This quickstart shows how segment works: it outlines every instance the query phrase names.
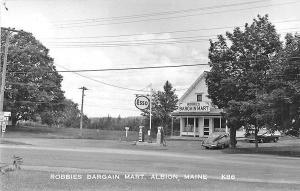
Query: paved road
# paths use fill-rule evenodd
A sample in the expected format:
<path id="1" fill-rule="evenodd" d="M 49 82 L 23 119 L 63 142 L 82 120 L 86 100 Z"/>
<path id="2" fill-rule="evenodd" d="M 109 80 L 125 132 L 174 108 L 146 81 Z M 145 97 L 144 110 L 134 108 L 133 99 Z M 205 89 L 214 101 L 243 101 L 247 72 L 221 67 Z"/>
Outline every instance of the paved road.
<path id="1" fill-rule="evenodd" d="M 21 145 L 0 144 L 1 156 L 1 162 L 10 162 L 13 154 L 24 157 L 24 165 L 23 169 L 29 172 L 34 172 L 43 171 L 48 177 L 53 173 L 65 172 L 66 173 L 80 173 L 85 177 L 89 174 L 111 174 L 125 176 L 125 174 L 141 174 L 145 176 L 147 181 L 142 185 L 158 185 L 163 183 L 149 182 L 152 175 L 157 175 L 164 178 L 162 175 L 177 175 L 185 189 L 196 183 L 191 180 L 183 180 L 189 175 L 197 175 L 201 178 L 207 176 L 207 180 L 200 180 L 209 183 L 201 186 L 210 186 L 218 184 L 223 185 L 239 186 L 241 188 L 251 188 L 251 186 L 272 190 L 281 188 L 293 190 L 300 189 L 300 158 L 266 156 L 258 155 L 226 154 L 219 151 L 196 150 L 195 153 L 187 152 L 179 152 L 171 149 L 160 147 L 145 147 L 133 146 L 127 143 L 123 144 L 118 142 L 102 141 L 86 141 L 82 144 L 76 140 L 58 140 L 28 139 L 24 140 L 18 140 L 31 145 Z M 165 180 L 164 186 L 169 185 L 165 188 L 172 188 L 178 184 L 177 180 Z M 141 187 L 141 182 L 135 181 L 130 183 L 136 184 Z M 234 180 L 226 180 L 230 178 Z"/>

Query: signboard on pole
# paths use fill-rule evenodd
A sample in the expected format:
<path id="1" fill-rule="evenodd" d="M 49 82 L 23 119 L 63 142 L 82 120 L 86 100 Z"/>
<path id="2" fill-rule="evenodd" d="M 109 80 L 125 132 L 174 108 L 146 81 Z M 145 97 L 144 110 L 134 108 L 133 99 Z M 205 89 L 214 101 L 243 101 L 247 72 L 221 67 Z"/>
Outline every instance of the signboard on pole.
<path id="1" fill-rule="evenodd" d="M 5 133 L 6 127 L 6 123 L 5 122 L 1 122 L 1 125 L 2 133 Z"/>
<path id="2" fill-rule="evenodd" d="M 5 126 L 10 124 L 10 119 L 9 119 L 11 115 L 11 112 L 0 112 L 0 121 L 1 129 L 2 133 L 4 133 L 6 128 L 7 127 Z"/>
<path id="3" fill-rule="evenodd" d="M 5 120 L 5 116 L 0 114 L 0 122 L 4 122 Z"/>
<path id="4" fill-rule="evenodd" d="M 148 108 L 150 104 L 150 101 L 148 97 L 143 95 L 139 95 L 141 96 L 136 97 L 135 101 L 135 105 L 138 109 L 143 110 Z"/>

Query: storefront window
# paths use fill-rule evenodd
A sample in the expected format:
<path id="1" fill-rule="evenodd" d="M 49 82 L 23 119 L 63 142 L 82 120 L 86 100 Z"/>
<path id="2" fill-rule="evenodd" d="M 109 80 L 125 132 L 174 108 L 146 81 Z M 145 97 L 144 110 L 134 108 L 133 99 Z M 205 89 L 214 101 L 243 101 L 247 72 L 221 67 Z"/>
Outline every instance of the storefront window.
<path id="1" fill-rule="evenodd" d="M 189 118 L 188 121 L 188 125 L 194 126 L 194 118 Z"/>
<path id="2" fill-rule="evenodd" d="M 194 130 L 194 125 L 197 125 L 195 126 L 197 131 L 198 123 L 198 118 L 191 117 L 189 118 L 183 118 L 184 127 L 183 131 L 188 132 L 193 132 Z"/>

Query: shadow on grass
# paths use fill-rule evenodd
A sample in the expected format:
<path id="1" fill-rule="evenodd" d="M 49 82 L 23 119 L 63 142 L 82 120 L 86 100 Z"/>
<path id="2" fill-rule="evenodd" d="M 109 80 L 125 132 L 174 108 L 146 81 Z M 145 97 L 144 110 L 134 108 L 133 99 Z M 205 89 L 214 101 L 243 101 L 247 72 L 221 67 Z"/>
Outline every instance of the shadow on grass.
<path id="1" fill-rule="evenodd" d="M 1 140 L 0 143 L 1 144 L 17 145 L 32 145 L 30 144 L 29 144 L 21 142 L 11 141 L 5 140 Z"/>
<path id="2" fill-rule="evenodd" d="M 21 127 L 17 126 L 10 126 L 8 130 L 12 132 L 25 132 L 37 134 L 44 133 L 50 133 L 55 132 L 55 128 L 48 128 L 36 127 L 34 128 L 25 126 Z"/>
<path id="3" fill-rule="evenodd" d="M 273 155 L 277 156 L 296 157 L 300 157 L 300 148 L 296 148 L 292 146 L 283 146 L 279 147 L 265 147 L 253 148 L 255 147 L 247 148 L 234 148 L 236 149 L 229 148 L 221 151 L 224 153 L 229 154 L 258 154 Z"/>

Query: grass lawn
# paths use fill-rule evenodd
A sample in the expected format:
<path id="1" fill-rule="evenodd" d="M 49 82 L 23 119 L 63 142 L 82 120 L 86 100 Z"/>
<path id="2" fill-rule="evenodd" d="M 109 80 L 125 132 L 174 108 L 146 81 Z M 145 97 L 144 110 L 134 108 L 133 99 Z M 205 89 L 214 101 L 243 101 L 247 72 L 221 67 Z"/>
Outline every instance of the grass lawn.
<path id="1" fill-rule="evenodd" d="M 83 136 L 80 138 L 80 130 L 72 128 L 58 128 L 36 127 L 19 127 L 17 128 L 8 128 L 4 136 L 7 140 L 1 140 L 0 144 L 16 144 L 14 145 L 23 144 L 16 139 L 9 139 L 12 138 L 24 138 L 59 139 L 82 139 L 81 145 L 86 145 L 88 146 L 93 145 L 97 147 L 103 147 L 131 149 L 154 150 L 167 150 L 171 152 L 179 152 L 194 153 L 196 154 L 202 152 L 203 148 L 201 146 L 201 140 L 196 141 L 180 140 L 167 140 L 167 148 L 162 147 L 140 146 L 132 146 L 131 142 L 138 140 L 138 132 L 129 130 L 127 140 L 125 137 L 125 131 L 100 130 L 92 129 L 83 129 Z M 229 149 L 219 150 L 216 152 L 222 152 L 228 154 L 264 154 L 282 156 L 300 157 L 300 138 L 286 137 L 281 137 L 277 143 L 259 143 L 259 147 L 257 150 L 254 143 L 250 143 L 243 141 L 238 141 L 237 148 L 235 149 Z M 98 144 L 97 142 L 89 143 L 88 139 L 93 140 L 104 140 Z M 118 142 L 121 140 L 128 141 L 126 144 Z"/>
<path id="2" fill-rule="evenodd" d="M 264 154 L 282 156 L 300 157 L 300 138 L 285 136 L 286 137 L 281 137 L 277 143 L 272 143 L 274 142 L 268 143 L 260 143 L 258 144 L 258 148 L 255 148 L 255 143 L 249 143 L 245 141 L 239 141 L 237 145 L 237 148 L 233 149 L 226 149 L 221 152 L 223 152 L 229 154 Z"/>
<path id="3" fill-rule="evenodd" d="M 138 132 L 134 131 L 128 131 L 128 136 L 126 139 L 125 134 L 125 130 L 123 131 L 105 130 L 87 129 L 83 129 L 82 132 L 82 136 L 80 136 L 80 129 L 74 128 L 59 128 L 37 127 L 17 127 L 13 128 L 9 127 L 11 128 L 7 128 L 7 132 L 5 133 L 5 137 L 8 138 L 51 138 L 68 139 L 77 138 L 88 139 L 111 140 L 128 140 L 130 141 L 137 140 L 138 136 Z"/>

